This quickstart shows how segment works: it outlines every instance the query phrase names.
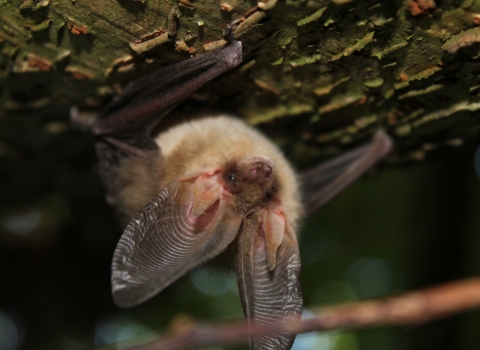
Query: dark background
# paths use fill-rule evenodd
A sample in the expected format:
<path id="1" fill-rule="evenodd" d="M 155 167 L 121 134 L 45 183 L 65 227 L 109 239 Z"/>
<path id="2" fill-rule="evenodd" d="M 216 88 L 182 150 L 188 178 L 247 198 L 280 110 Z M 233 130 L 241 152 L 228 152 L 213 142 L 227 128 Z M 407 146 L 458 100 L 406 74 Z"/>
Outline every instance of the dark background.
<path id="1" fill-rule="evenodd" d="M 122 231 L 112 210 L 104 202 L 103 191 L 96 173 L 92 138 L 89 134 L 71 129 L 65 119 L 51 119 L 51 115 L 68 115 L 68 109 L 41 110 L 37 113 L 19 113 L 2 117 L 0 130 L 0 349 L 88 349 L 131 338 L 150 339 L 158 331 L 162 332 L 182 325 L 191 320 L 215 322 L 242 317 L 234 276 L 200 269 L 189 274 L 143 305 L 129 310 L 121 310 L 114 306 L 110 294 L 110 264 L 114 248 Z M 480 254 L 479 228 L 480 182 L 474 171 L 475 143 L 457 150 L 433 152 L 424 162 L 412 164 L 380 167 L 376 173 L 361 180 L 305 222 L 300 238 L 303 265 L 302 282 L 307 310 L 317 306 L 410 290 L 478 274 Z M 480 349 L 480 311 L 473 311 L 452 318 L 413 328 L 398 328 L 352 332 L 332 332 L 299 338 L 295 349 L 379 350 L 422 349 Z M 302 160 L 292 159 L 293 163 L 300 164 Z"/>

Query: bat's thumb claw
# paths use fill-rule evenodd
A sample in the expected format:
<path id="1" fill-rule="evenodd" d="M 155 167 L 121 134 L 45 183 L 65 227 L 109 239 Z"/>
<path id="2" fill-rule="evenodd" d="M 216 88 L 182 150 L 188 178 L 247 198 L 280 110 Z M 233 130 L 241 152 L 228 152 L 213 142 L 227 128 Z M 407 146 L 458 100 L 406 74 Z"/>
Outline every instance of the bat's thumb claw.
<path id="1" fill-rule="evenodd" d="M 242 20 L 235 20 L 228 24 L 224 31 L 223 35 L 225 40 L 226 40 L 229 42 L 236 40 L 235 36 L 234 35 L 234 31 L 241 21 Z"/>

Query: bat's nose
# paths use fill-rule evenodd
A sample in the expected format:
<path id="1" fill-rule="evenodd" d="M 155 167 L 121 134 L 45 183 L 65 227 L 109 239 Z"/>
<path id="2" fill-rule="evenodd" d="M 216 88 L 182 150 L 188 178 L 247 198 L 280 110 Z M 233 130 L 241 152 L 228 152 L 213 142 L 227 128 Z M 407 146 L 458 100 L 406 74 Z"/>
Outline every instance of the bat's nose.
<path id="1" fill-rule="evenodd" d="M 264 160 L 256 160 L 251 163 L 250 170 L 252 177 L 260 181 L 269 179 L 272 173 L 273 169 L 271 165 L 266 161 Z"/>

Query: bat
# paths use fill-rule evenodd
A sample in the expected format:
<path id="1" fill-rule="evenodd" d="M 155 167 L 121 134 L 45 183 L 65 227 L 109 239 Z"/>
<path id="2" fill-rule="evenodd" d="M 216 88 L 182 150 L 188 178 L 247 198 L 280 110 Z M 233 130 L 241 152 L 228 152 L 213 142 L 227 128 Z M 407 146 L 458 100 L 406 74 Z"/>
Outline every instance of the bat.
<path id="1" fill-rule="evenodd" d="M 391 151 L 393 143 L 384 132 L 377 132 L 372 142 L 297 175 L 279 149 L 263 135 L 238 119 L 228 116 L 209 117 L 179 124 L 157 133 L 158 125 L 171 110 L 199 87 L 242 63 L 242 44 L 230 35 L 226 35 L 227 45 L 159 70 L 129 83 L 90 126 L 96 138 L 96 149 L 100 176 L 107 190 L 107 201 L 113 205 L 128 223 L 114 252 L 111 277 L 113 301 L 120 307 L 133 307 L 151 298 L 189 271 L 224 252 L 230 252 L 238 275 L 238 284 L 243 310 L 249 324 L 267 324 L 300 318 L 303 306 L 300 278 L 300 257 L 296 233 L 302 217 L 324 205 Z M 295 337 L 294 333 L 280 332 L 250 339 L 250 349 L 290 349 Z"/>

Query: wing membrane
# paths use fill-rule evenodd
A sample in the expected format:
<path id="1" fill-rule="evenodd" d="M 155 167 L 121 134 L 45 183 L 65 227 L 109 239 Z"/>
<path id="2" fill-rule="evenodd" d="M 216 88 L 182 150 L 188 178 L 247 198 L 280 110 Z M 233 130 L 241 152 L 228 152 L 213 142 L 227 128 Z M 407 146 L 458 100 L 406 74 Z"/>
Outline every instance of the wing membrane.
<path id="1" fill-rule="evenodd" d="M 133 81 L 126 86 L 122 94 L 116 97 L 105 109 L 92 126 L 92 132 L 97 135 L 112 135 L 116 137 L 128 138 L 137 133 L 145 131 L 147 133 L 167 114 L 179 103 L 196 90 L 208 82 L 236 66 L 242 61 L 242 44 L 238 41 L 232 41 L 223 47 L 167 67 Z"/>
<path id="2" fill-rule="evenodd" d="M 139 304 L 155 295 L 191 269 L 219 254 L 235 237 L 240 227 L 241 218 L 228 218 L 228 213 L 224 210 L 226 203 L 220 199 L 203 215 L 196 218 L 190 215 L 193 195 L 193 184 L 174 182 L 166 187 L 133 218 L 125 230 L 116 248 L 112 264 L 112 292 L 115 303 L 121 307 L 131 307 Z"/>
<path id="3" fill-rule="evenodd" d="M 393 142 L 391 138 L 382 131 L 378 131 L 370 144 L 359 147 L 343 155 L 321 164 L 300 174 L 300 179 L 303 191 L 304 206 L 310 214 L 327 203 L 356 180 L 386 155 L 390 152 L 393 147 Z"/>

